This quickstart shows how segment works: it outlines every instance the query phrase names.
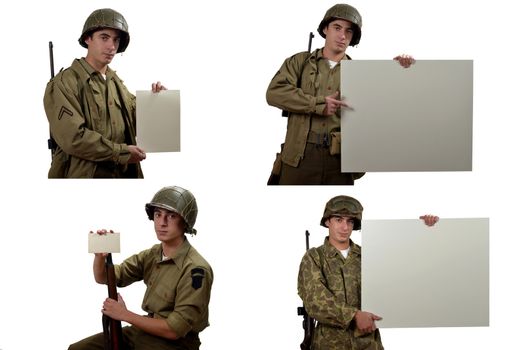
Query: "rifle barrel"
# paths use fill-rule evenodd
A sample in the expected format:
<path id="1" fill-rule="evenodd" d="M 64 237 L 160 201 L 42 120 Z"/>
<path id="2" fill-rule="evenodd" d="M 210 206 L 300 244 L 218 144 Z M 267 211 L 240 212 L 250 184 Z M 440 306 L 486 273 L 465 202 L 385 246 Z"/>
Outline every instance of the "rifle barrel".
<path id="1" fill-rule="evenodd" d="M 50 65 L 51 79 L 54 78 L 55 73 L 54 70 L 54 60 L 53 49 L 53 45 L 52 41 L 49 41 L 49 49 Z"/>

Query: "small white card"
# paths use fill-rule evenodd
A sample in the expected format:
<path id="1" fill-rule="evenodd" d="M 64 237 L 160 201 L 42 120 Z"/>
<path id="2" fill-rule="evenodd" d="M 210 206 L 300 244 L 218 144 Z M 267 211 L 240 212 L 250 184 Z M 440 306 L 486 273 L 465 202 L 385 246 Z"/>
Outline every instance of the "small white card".
<path id="1" fill-rule="evenodd" d="M 136 91 L 137 135 L 137 145 L 146 152 L 180 152 L 180 90 L 163 90 L 157 93 L 149 91 Z"/>
<path id="2" fill-rule="evenodd" d="M 88 253 L 120 253 L 120 233 L 109 233 L 100 235 L 96 233 L 88 233 Z"/>

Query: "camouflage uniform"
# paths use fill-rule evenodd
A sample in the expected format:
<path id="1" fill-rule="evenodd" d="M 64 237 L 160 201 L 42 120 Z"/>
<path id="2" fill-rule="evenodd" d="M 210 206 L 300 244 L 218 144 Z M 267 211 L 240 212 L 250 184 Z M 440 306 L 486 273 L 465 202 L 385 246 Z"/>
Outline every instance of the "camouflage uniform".
<path id="1" fill-rule="evenodd" d="M 133 326 L 123 328 L 124 341 L 131 349 L 198 349 L 200 344 L 198 334 L 208 326 L 208 307 L 213 279 L 213 273 L 209 264 L 190 244 L 186 239 L 173 256 L 162 261 L 162 251 L 160 243 L 151 248 L 132 256 L 119 265 L 115 265 L 115 272 L 118 287 L 125 287 L 136 281 L 143 280 L 147 287 L 141 308 L 151 317 L 165 320 L 169 326 L 180 338 L 176 340 L 169 340 L 146 333 Z M 103 349 L 104 340 L 102 332 L 70 346 L 71 350 Z M 136 344 L 143 344 L 142 348 Z"/>
<path id="2" fill-rule="evenodd" d="M 44 97 L 44 105 L 49 122 L 52 136 L 58 145 L 53 154 L 53 159 L 49 173 L 49 178 L 136 177 L 143 177 L 139 164 L 126 164 L 131 156 L 127 145 L 136 145 L 136 128 L 135 97 L 127 89 L 120 78 L 108 66 L 105 79 L 82 58 L 73 61 L 71 67 L 62 71 L 48 83 Z"/>
<path id="3" fill-rule="evenodd" d="M 317 325 L 314 332 L 312 350 L 379 350 L 383 349 L 378 328 L 374 333 L 362 334 L 358 330 L 353 319 L 356 313 L 361 307 L 361 248 L 350 240 L 350 252 L 346 260 L 336 248 L 332 246 L 326 238 L 323 246 L 310 249 L 304 256 L 301 262 L 298 279 L 298 292 L 309 315 L 317 320 Z"/>

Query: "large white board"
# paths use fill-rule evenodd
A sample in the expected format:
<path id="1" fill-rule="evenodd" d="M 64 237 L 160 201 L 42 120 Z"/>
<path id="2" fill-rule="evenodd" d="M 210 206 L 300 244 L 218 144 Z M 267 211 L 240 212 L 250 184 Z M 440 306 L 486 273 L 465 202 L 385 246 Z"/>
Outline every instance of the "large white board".
<path id="1" fill-rule="evenodd" d="M 363 222 L 362 231 L 362 309 L 380 315 L 384 319 L 377 323 L 378 327 L 434 327 L 489 326 L 489 221 L 485 218 L 475 219 L 441 219 L 434 227 L 428 227 L 420 220 L 376 220 Z"/>
<path id="2" fill-rule="evenodd" d="M 343 109 L 341 125 L 342 135 L 342 172 L 415 171 L 470 171 L 472 167 L 473 64 L 472 60 L 426 60 L 418 61 L 407 69 L 402 67 L 394 60 L 343 61 L 341 69 L 341 96 L 347 100 L 354 110 Z"/>
<path id="3" fill-rule="evenodd" d="M 149 91 L 137 91 L 136 96 L 137 120 L 137 145 L 147 152 L 176 152 L 180 151 L 180 92 L 177 90 L 164 90 L 157 93 Z"/>

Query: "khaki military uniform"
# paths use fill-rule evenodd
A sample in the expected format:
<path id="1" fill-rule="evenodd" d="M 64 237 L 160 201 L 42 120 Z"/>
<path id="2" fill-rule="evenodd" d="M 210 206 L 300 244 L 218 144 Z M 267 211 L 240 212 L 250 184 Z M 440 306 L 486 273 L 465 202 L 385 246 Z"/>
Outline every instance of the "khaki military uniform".
<path id="1" fill-rule="evenodd" d="M 173 256 L 162 261 L 162 251 L 160 243 L 149 249 L 127 258 L 121 265 L 115 265 L 115 273 L 118 287 L 125 287 L 134 282 L 143 280 L 147 287 L 142 304 L 142 308 L 149 317 L 166 320 L 167 324 L 180 338 L 176 340 L 169 340 L 146 333 L 133 326 L 123 328 L 123 336 L 126 349 L 198 349 L 200 344 L 198 334 L 208 326 L 208 307 L 213 279 L 213 273 L 209 264 L 190 244 L 186 239 Z M 70 349 L 82 350 L 93 349 L 103 349 L 103 334 L 97 334 L 70 346 Z"/>
<path id="2" fill-rule="evenodd" d="M 350 252 L 346 260 L 336 248 L 332 246 L 326 238 L 323 246 L 308 250 L 301 262 L 298 280 L 298 292 L 304 303 L 306 310 L 311 317 L 315 318 L 318 322 L 314 332 L 312 350 L 379 350 L 383 348 L 378 330 L 368 334 L 363 334 L 358 331 L 353 319 L 356 313 L 361 307 L 361 247 L 350 241 Z"/>
<path id="3" fill-rule="evenodd" d="M 48 174 L 49 178 L 128 177 L 132 178 L 143 177 L 139 164 L 127 164 L 131 155 L 127 145 L 136 145 L 136 115 L 135 97 L 129 92 L 115 72 L 108 67 L 105 79 L 82 58 L 74 60 L 71 66 L 57 74 L 47 85 L 44 97 L 44 106 L 50 124 L 51 134 L 57 145 L 53 153 L 53 160 Z"/>
<path id="4" fill-rule="evenodd" d="M 340 90 L 340 63 L 331 69 L 329 63 L 322 55 L 322 49 L 317 49 L 313 53 L 301 52 L 285 60 L 283 64 L 272 80 L 267 90 L 266 99 L 269 104 L 289 112 L 286 136 L 282 151 L 282 171 L 280 184 L 353 184 L 353 179 L 362 176 L 362 174 L 341 173 L 340 150 L 333 149 L 340 139 L 340 108 L 332 116 L 322 116 L 325 106 L 325 96 L 331 95 Z M 347 55 L 343 59 L 351 59 Z M 291 176 L 286 176 L 287 171 Z"/>

